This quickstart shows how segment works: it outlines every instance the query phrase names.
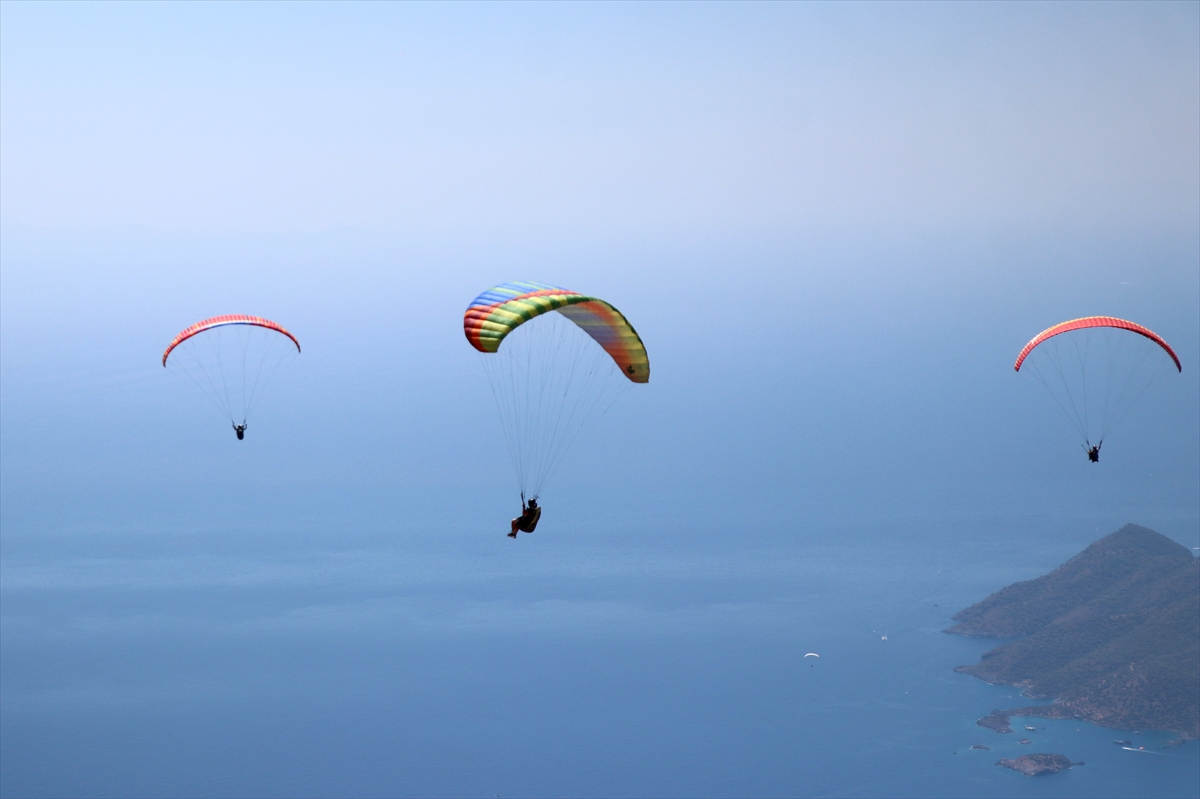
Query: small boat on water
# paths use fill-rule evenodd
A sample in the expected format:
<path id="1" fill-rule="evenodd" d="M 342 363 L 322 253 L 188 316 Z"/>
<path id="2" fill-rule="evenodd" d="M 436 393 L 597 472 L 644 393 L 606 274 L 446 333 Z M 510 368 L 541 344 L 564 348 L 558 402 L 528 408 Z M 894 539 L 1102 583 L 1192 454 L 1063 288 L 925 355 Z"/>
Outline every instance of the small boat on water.
<path id="1" fill-rule="evenodd" d="M 1035 726 L 1029 725 L 1024 725 L 1025 730 L 1030 731 L 1034 731 L 1037 729 Z"/>

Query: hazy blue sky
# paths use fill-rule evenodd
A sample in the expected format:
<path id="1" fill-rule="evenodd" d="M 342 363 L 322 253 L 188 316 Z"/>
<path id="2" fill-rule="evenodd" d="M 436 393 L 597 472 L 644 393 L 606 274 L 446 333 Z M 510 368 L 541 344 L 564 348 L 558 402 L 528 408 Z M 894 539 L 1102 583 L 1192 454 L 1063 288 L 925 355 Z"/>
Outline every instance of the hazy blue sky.
<path id="1" fill-rule="evenodd" d="M 634 502 L 705 502 L 713 487 L 766 492 L 790 514 L 806 512 L 805 484 L 830 479 L 840 490 L 923 492 L 937 506 L 939 481 L 1017 497 L 1083 478 L 1072 438 L 1051 405 L 1007 368 L 1020 344 L 1052 321 L 1100 312 L 1141 320 L 1176 344 L 1185 363 L 1198 363 L 1197 5 L 788 5 L 5 5 L 2 43 L 5 405 L 6 464 L 27 456 L 95 474 L 142 442 L 193 462 L 208 456 L 163 441 L 155 423 L 228 449 L 186 390 L 155 371 L 154 354 L 186 323 L 219 312 L 254 312 L 285 321 L 309 349 L 269 399 L 289 418 L 285 447 L 316 447 L 327 467 L 306 473 L 323 485 L 336 478 L 490 487 L 489 472 L 459 455 L 493 420 L 458 329 L 461 310 L 482 287 L 517 277 L 559 283 L 610 298 L 633 319 L 652 350 L 655 384 L 618 410 L 635 446 L 617 457 L 636 474 L 596 477 L 598 494 L 640 489 Z M 1194 518 L 1197 501 L 1197 370 L 1187 369 L 1133 419 L 1109 472 L 1119 486 L 1166 458 L 1170 492 Z M 69 383 L 76 369 L 114 374 L 116 359 L 133 372 L 92 391 L 90 420 L 38 392 L 24 370 Z"/>
<path id="2" fill-rule="evenodd" d="M 369 569 L 446 541 L 447 585 L 480 575 L 477 553 L 502 545 L 515 494 L 485 379 L 461 333 L 461 311 L 482 288 L 516 278 L 554 283 L 610 299 L 639 329 L 654 371 L 580 441 L 547 492 L 544 528 L 519 542 L 524 557 L 621 541 L 619 563 L 688 561 L 692 541 L 706 541 L 705 574 L 750 542 L 804 562 L 806 545 L 829 544 L 828 525 L 855 525 L 854 545 L 870 550 L 909 523 L 925 531 L 904 550 L 917 557 L 1002 561 L 1004 535 L 1062 536 L 1051 561 L 1130 521 L 1200 545 L 1200 5 L 1195 3 L 755 4 L 33 4 L 0 4 L 0 481 L 6 578 L 5 701 L 10 709 L 80 682 L 72 672 L 47 689 L 31 677 L 59 661 L 44 636 L 72 639 L 91 612 L 135 626 L 148 609 L 187 606 L 137 593 L 105 605 L 135 573 L 238 574 L 278 588 L 262 609 L 316 607 L 308 591 L 327 553 L 362 552 Z M 1144 397 L 1092 467 L 1049 397 L 1010 367 L 1022 344 L 1050 323 L 1096 313 L 1140 320 L 1173 343 L 1185 368 Z M 280 321 L 299 336 L 305 351 L 272 385 L 245 443 L 158 356 L 178 329 L 215 313 L 254 313 Z M 480 599 L 487 630 L 519 602 L 567 602 L 552 584 L 521 580 L 528 597 Z M 1058 565 L 1035 560 L 972 583 L 962 601 Z M 62 614 L 41 622 L 33 597 L 62 589 Z M 610 601 L 615 584 L 593 574 L 581 601 Z M 403 617 L 436 626 L 443 613 L 418 602 Z M 33 740 L 10 712 L 6 740 Z M 161 790 L 114 779 L 110 794 Z M 309 564 L 291 577 L 274 569 L 293 556 Z M 193 616 L 219 628 L 223 611 L 214 606 Z M 192 677 L 219 692 L 221 678 L 202 669 Z M 425 791 L 478 792 L 432 779 Z M 702 588 L 678 601 L 713 607 Z M 523 790 L 566 792 L 566 781 Z M 155 651 L 153 624 L 138 645 Z"/>

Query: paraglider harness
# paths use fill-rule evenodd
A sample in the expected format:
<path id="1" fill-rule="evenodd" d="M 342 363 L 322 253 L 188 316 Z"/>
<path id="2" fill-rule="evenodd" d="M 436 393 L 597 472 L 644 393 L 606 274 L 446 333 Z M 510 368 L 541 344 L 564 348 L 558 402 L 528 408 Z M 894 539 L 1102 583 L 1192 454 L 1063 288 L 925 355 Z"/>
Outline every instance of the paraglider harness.
<path id="1" fill-rule="evenodd" d="M 238 440 L 243 440 L 245 431 L 247 427 L 247 425 L 244 421 L 241 425 L 234 423 L 233 427 L 237 436 Z"/>
<path id="2" fill-rule="evenodd" d="M 532 533 L 535 529 L 540 519 L 542 508 L 538 506 L 536 496 L 526 501 L 522 493 L 522 515 L 512 520 L 512 527 L 508 537 L 515 539 L 518 531 Z"/>
<path id="3" fill-rule="evenodd" d="M 1085 447 L 1089 461 L 1098 464 L 1100 449 L 1102 445 L 1102 441 L 1096 445 L 1092 446 L 1089 441 Z"/>

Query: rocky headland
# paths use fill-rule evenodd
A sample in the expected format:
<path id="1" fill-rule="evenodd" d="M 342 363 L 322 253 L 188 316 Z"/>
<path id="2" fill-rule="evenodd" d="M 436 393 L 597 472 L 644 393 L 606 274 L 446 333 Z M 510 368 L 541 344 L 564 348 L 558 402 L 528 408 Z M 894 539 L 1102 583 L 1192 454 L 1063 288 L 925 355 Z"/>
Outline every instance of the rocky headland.
<path id="1" fill-rule="evenodd" d="M 945 631 L 959 635 L 1019 638 L 985 653 L 978 664 L 955 669 L 993 683 L 1019 686 L 1029 698 L 1053 698 L 1053 704 L 994 711 L 977 723 L 1000 732 L 1011 732 L 1009 716 L 1079 719 L 1110 728 L 1170 730 L 1190 738 L 1200 738 L 1200 562 L 1183 546 L 1154 531 L 1131 524 L 1093 544 L 1049 575 L 1009 586 L 953 616 L 957 623 Z"/>

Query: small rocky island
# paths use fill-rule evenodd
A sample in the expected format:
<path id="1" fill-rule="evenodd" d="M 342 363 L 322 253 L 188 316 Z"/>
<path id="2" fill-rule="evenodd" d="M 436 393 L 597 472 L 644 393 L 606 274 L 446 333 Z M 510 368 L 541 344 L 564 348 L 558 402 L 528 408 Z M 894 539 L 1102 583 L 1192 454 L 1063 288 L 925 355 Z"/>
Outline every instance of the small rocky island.
<path id="1" fill-rule="evenodd" d="M 1054 773 L 1079 765 L 1085 765 L 1081 762 L 1073 763 L 1063 755 L 1053 754 L 1031 754 L 1012 759 L 1001 759 L 997 764 L 1017 771 L 1028 776 L 1035 776 Z"/>
<path id="2" fill-rule="evenodd" d="M 945 632 L 964 635 L 1020 638 L 985 653 L 978 664 L 955 669 L 995 684 L 1020 686 L 1030 698 L 1054 698 L 1053 704 L 994 711 L 978 723 L 999 732 L 1010 733 L 1009 716 L 1077 719 L 1112 728 L 1169 730 L 1188 738 L 1200 738 L 1200 562 L 1183 546 L 1154 531 L 1129 525 L 1093 544 L 1049 575 L 1009 586 L 952 617 L 957 623 Z M 1017 759 L 1055 757 L 1050 755 L 1032 755 Z"/>

